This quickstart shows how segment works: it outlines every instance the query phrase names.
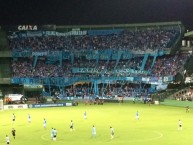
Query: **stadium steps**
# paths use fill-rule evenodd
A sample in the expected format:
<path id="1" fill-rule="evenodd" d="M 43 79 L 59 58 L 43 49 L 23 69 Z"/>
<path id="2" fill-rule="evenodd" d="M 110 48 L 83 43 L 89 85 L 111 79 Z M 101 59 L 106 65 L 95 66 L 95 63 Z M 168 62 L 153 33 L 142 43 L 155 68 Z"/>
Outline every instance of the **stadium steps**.
<path id="1" fill-rule="evenodd" d="M 193 102 L 191 101 L 182 101 L 167 99 L 165 99 L 164 102 L 160 102 L 161 105 L 171 106 L 180 107 L 184 107 L 184 109 L 187 105 L 188 106 L 192 108 L 193 108 Z"/>
<path id="2" fill-rule="evenodd" d="M 6 32 L 5 32 L 0 29 L 0 51 L 8 50 L 9 46 L 8 44 Z"/>
<path id="3" fill-rule="evenodd" d="M 11 64 L 10 59 L 8 58 L 1 58 L 0 56 L 0 78 L 9 78 L 12 76 L 11 73 L 12 75 L 11 70 L 11 66 L 10 68 Z"/>
<path id="4" fill-rule="evenodd" d="M 184 65 L 184 69 L 185 69 L 188 76 L 191 76 L 189 75 L 193 74 L 193 55 L 192 57 L 191 55 L 189 60 L 186 61 L 188 62 Z"/>
<path id="5" fill-rule="evenodd" d="M 186 90 L 186 93 L 189 89 L 189 87 L 185 87 L 187 88 L 184 88 L 180 90 L 178 90 L 178 91 L 174 93 L 169 96 L 168 95 L 168 99 L 175 99 L 175 97 L 176 95 L 182 93 L 180 92 L 185 92 Z"/>

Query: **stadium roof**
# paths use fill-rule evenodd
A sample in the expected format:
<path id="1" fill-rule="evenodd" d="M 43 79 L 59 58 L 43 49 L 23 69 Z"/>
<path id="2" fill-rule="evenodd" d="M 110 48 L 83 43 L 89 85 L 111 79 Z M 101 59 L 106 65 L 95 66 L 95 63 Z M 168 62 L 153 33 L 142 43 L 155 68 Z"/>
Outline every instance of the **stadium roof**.
<path id="1" fill-rule="evenodd" d="M 191 31 L 186 33 L 185 32 L 184 37 L 189 37 L 193 38 L 193 31 Z"/>

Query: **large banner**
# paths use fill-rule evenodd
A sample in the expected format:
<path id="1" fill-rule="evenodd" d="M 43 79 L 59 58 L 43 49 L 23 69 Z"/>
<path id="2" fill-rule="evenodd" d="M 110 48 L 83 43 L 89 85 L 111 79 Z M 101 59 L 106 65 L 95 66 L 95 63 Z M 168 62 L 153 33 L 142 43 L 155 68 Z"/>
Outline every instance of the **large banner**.
<path id="1" fill-rule="evenodd" d="M 17 50 L 13 50 L 12 53 L 12 57 L 26 57 L 37 56 L 41 56 L 39 57 L 43 56 L 50 57 L 55 57 L 59 58 L 60 55 L 62 55 L 62 59 L 69 59 L 73 53 L 64 51 L 48 51 L 50 50 L 46 51 L 33 51 L 32 48 L 25 48 L 25 50 L 21 51 Z"/>
<path id="2" fill-rule="evenodd" d="M 100 70 L 102 69 L 92 68 L 72 68 L 72 73 L 112 73 L 114 74 L 127 73 L 140 75 L 141 74 L 147 74 L 150 72 L 146 71 L 139 70 L 129 69 L 117 69 L 112 71 L 106 70 L 108 69 L 104 69 Z"/>
<path id="3" fill-rule="evenodd" d="M 18 38 L 31 37 L 35 37 L 50 36 L 64 36 L 62 37 L 67 36 L 73 36 L 82 35 L 86 35 L 87 33 L 87 31 L 76 31 L 72 30 L 74 31 L 64 32 L 48 31 L 40 31 L 36 30 L 38 31 L 27 31 L 16 33 L 10 34 L 9 37 L 12 38 Z"/>
<path id="4" fill-rule="evenodd" d="M 43 89 L 43 85 L 41 84 L 24 84 L 24 90 L 33 91 L 42 91 Z"/>
<path id="5" fill-rule="evenodd" d="M 118 34 L 122 34 L 120 33 L 124 30 L 122 29 L 113 29 L 111 30 L 88 30 L 88 35 L 105 35 Z"/>
<path id="6" fill-rule="evenodd" d="M 167 78 L 170 78 L 169 81 L 165 82 L 163 80 L 164 77 L 158 77 L 153 79 L 153 81 L 151 77 L 148 77 L 135 76 L 131 77 L 115 77 L 111 76 L 107 77 L 98 77 L 100 76 L 93 77 L 85 76 L 82 76 L 78 77 L 60 77 L 36 78 L 12 78 L 11 81 L 12 84 L 24 84 L 32 88 L 37 88 L 41 89 L 42 85 L 50 85 L 65 86 L 72 85 L 77 82 L 92 82 L 96 81 L 98 82 L 109 81 L 113 81 L 122 80 L 134 82 L 141 82 L 145 83 L 158 85 L 159 84 L 167 84 L 173 80 L 171 76 Z M 165 77 L 167 77 L 166 75 Z"/>
<path id="7" fill-rule="evenodd" d="M 67 32 L 63 32 L 49 31 L 44 31 L 43 34 L 45 36 L 77 36 L 80 35 L 78 36 L 83 35 L 87 35 L 87 31 L 85 29 L 84 31 L 78 30 L 74 30 Z"/>
<path id="8" fill-rule="evenodd" d="M 53 107 L 61 107 L 70 106 L 74 106 L 74 104 L 72 103 L 58 103 L 54 104 L 32 104 L 28 105 L 30 109 L 31 108 L 40 108 Z"/>

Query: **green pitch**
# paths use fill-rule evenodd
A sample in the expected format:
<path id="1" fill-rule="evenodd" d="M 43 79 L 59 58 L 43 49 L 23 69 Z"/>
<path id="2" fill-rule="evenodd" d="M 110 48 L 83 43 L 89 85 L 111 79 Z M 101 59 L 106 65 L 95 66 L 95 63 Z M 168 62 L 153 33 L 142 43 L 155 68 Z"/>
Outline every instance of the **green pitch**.
<path id="1" fill-rule="evenodd" d="M 4 111 L 0 112 L 0 144 L 5 144 L 5 134 L 9 135 L 11 141 L 11 145 L 83 145 L 188 145 L 192 143 L 193 121 L 193 112 L 186 113 L 185 108 L 183 107 L 177 107 L 158 105 L 150 105 L 139 103 L 135 104 L 129 103 L 118 104 L 93 105 L 86 105 L 80 104 L 79 106 L 73 107 L 48 108 L 20 110 Z M 51 127 L 56 128 L 58 133 L 56 142 L 51 140 Z M 91 130 L 94 124 L 98 133 L 95 138 L 92 137 Z M 110 126 L 114 127 L 115 133 L 114 139 L 110 138 Z M 183 131 L 178 130 L 178 120 L 181 119 L 183 123 Z M 75 131 L 70 131 L 70 121 L 73 119 Z M 12 138 L 11 131 L 14 127 L 16 131 L 16 139 Z M 47 121 L 47 129 L 43 129 L 43 120 L 45 117 Z M 12 124 L 12 113 L 16 114 L 16 120 L 14 124 Z M 135 117 L 136 112 L 138 110 L 140 117 L 137 121 Z M 31 114 L 31 118 L 32 122 L 28 124 L 28 113 Z M 86 110 L 88 119 L 85 121 L 83 115 Z"/>

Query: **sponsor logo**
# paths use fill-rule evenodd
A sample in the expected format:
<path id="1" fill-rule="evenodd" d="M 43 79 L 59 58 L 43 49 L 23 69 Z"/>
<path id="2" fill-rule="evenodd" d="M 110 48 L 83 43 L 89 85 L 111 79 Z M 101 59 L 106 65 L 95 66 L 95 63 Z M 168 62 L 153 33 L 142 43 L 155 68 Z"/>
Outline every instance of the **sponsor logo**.
<path id="1" fill-rule="evenodd" d="M 18 108 L 23 108 L 23 105 L 18 105 Z"/>
<path id="2" fill-rule="evenodd" d="M 36 31 L 37 29 L 37 25 L 19 25 L 18 28 L 18 30 L 22 30 L 20 31 L 25 30 L 31 30 Z"/>
<path id="3" fill-rule="evenodd" d="M 28 108 L 27 104 L 22 104 L 18 105 L 4 105 L 4 109 L 6 110 L 7 109 L 27 109 Z"/>
<path id="4" fill-rule="evenodd" d="M 66 103 L 66 106 L 72 106 L 72 103 Z"/>
<path id="5" fill-rule="evenodd" d="M 13 106 L 8 106 L 8 109 L 13 109 Z"/>

